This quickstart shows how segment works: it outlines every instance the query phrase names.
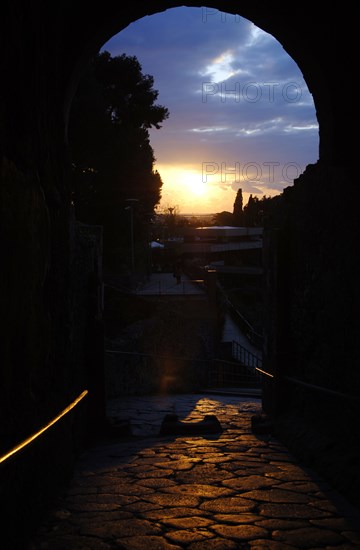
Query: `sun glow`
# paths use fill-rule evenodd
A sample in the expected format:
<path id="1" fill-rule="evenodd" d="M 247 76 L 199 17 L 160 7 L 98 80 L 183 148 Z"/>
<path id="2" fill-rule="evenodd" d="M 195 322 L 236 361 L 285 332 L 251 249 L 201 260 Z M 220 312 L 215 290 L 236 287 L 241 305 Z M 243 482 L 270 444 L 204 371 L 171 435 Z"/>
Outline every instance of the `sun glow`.
<path id="1" fill-rule="evenodd" d="M 187 170 L 181 172 L 178 179 L 178 183 L 182 188 L 184 192 L 190 192 L 194 195 L 198 197 L 204 196 L 207 191 L 207 183 L 203 180 L 202 173 Z"/>
<path id="2" fill-rule="evenodd" d="M 229 173 L 222 175 L 218 163 L 205 163 L 200 171 L 197 165 L 188 164 L 184 166 L 160 164 L 156 167 L 160 174 L 163 182 L 161 193 L 161 200 L 158 206 L 159 210 L 166 210 L 170 207 L 177 207 L 180 213 L 194 213 L 203 214 L 216 213 L 224 211 L 232 212 L 238 188 L 242 187 L 244 204 L 248 201 L 250 194 L 263 194 L 264 184 L 262 180 L 260 181 L 258 173 L 250 171 L 252 168 L 260 170 L 261 166 L 251 165 L 244 170 L 242 165 L 237 166 L 229 163 L 226 167 Z M 272 196 L 278 194 L 278 190 L 274 187 L 266 185 L 266 196 Z"/>
<path id="3" fill-rule="evenodd" d="M 170 165 L 164 165 L 158 164 L 157 168 L 163 180 L 162 197 L 160 204 L 160 208 L 167 208 L 171 206 L 179 206 L 180 212 L 185 213 L 195 212 L 198 213 L 210 213 L 225 210 L 225 201 L 228 200 L 227 194 L 211 183 L 210 178 L 204 178 L 201 167 L 189 165 L 184 166 Z"/>

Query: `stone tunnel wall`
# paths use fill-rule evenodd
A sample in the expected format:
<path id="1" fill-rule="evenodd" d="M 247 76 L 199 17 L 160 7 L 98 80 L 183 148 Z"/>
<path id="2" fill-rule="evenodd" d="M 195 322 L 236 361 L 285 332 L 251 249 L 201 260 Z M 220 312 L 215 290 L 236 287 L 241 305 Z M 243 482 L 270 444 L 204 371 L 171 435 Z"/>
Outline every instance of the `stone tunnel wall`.
<path id="1" fill-rule="evenodd" d="M 13 193 L 9 193 L 9 199 L 18 206 L 13 212 L 8 206 L 2 214 L 3 225 L 10 235 L 14 251 L 5 250 L 9 271 L 2 269 L 2 305 L 8 316 L 2 327 L 0 406 L 1 410 L 1 456 L 46 425 L 65 409 L 86 389 L 90 392 L 75 408 L 32 443 L 0 464 L 0 500 L 6 504 L 2 516 L 3 537 L 13 542 L 15 548 L 22 548 L 53 496 L 71 475 L 74 462 L 91 435 L 91 430 L 95 433 L 105 414 L 101 384 L 102 380 L 104 347 L 102 321 L 101 283 L 98 278 L 101 267 L 102 228 L 85 226 L 70 220 L 68 256 L 64 256 L 63 267 L 47 281 L 51 274 L 48 264 L 49 256 L 49 222 L 47 209 L 42 196 L 34 191 L 29 193 L 24 190 L 16 197 L 12 175 Z M 2 206 L 7 205 L 3 194 Z"/>
<path id="2" fill-rule="evenodd" d="M 265 335 L 264 366 L 275 378 L 267 378 L 264 385 L 264 409 L 272 415 L 278 432 L 300 457 L 313 466 L 317 467 L 359 504 L 360 477 L 357 466 L 360 458 L 359 426 L 355 419 L 360 415 L 360 372 L 356 365 L 360 364 L 358 339 L 359 289 L 360 272 L 358 262 L 359 240 L 359 218 L 356 186 L 350 186 L 351 172 L 319 164 L 307 166 L 306 171 L 284 193 L 267 239 L 268 255 L 267 286 L 266 290 L 267 320 Z"/>

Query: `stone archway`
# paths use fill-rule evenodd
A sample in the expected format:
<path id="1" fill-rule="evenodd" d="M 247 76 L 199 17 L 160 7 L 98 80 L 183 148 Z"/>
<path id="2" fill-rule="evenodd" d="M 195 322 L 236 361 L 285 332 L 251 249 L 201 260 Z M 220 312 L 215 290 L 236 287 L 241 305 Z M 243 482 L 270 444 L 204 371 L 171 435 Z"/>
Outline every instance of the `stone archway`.
<path id="1" fill-rule="evenodd" d="M 257 26 L 274 36 L 298 65 L 306 81 L 315 103 L 320 130 L 319 158 L 335 165 L 352 158 L 352 148 L 343 140 L 347 121 L 351 120 L 351 105 L 346 101 L 339 101 L 339 82 L 335 82 L 334 67 L 341 65 L 347 76 L 351 74 L 351 39 L 350 23 L 346 13 L 340 12 L 331 14 L 314 13 L 310 3 L 306 6 L 292 7 L 290 11 L 285 3 L 280 2 L 270 6 L 263 2 L 252 5 L 240 5 L 235 1 L 221 2 L 211 0 L 206 3 L 208 10 L 217 10 L 231 14 L 237 14 L 250 20 Z M 87 39 L 77 44 L 78 50 L 77 64 L 74 68 L 68 97 L 71 97 L 82 63 L 90 56 L 94 54 L 113 36 L 135 20 L 169 9 L 181 6 L 194 7 L 202 7 L 201 3 L 192 1 L 184 2 L 164 2 L 154 2 L 148 6 L 136 4 L 124 10 L 116 5 L 100 16 L 88 14 L 86 31 Z M 336 39 L 331 29 L 342 27 L 348 29 Z M 346 82 L 350 85 L 350 79 Z"/>
<path id="2" fill-rule="evenodd" d="M 2 264 L 0 285 L 2 310 L 5 321 L 2 334 L 0 408 L 3 440 L 11 442 L 56 412 L 83 386 L 88 377 L 84 369 L 84 314 L 76 292 L 91 271 L 85 260 L 74 278 L 74 259 L 77 245 L 67 183 L 66 120 L 82 67 L 110 37 L 138 18 L 185 4 L 179 2 L 161 1 L 148 4 L 135 2 L 126 8 L 119 2 L 103 2 L 100 7 L 83 2 L 71 3 L 28 2 L 17 0 L 4 2 L 0 24 L 0 73 L 2 77 L 0 111 L 0 202 Z M 360 382 L 355 365 L 359 364 L 357 343 L 359 294 L 357 288 L 359 277 L 356 255 L 358 231 L 357 194 L 352 165 L 356 157 L 353 136 L 353 102 L 339 93 L 339 83 L 334 81 L 334 67 L 340 67 L 347 80 L 345 85 L 350 94 L 356 89 L 351 78 L 353 64 L 355 15 L 341 6 L 324 14 L 314 10 L 311 2 L 289 6 L 286 2 L 244 4 L 233 1 L 209 0 L 206 6 L 245 17 L 275 37 L 299 66 L 314 98 L 320 130 L 319 162 L 304 173 L 284 200 L 284 226 L 280 227 L 279 260 L 276 266 L 283 278 L 277 330 L 268 334 L 276 344 L 272 358 L 287 375 L 307 376 L 316 370 L 319 380 L 337 382 L 336 361 L 341 367 L 341 386 L 343 393 L 359 393 Z M 273 397 L 285 412 L 312 417 L 314 408 L 311 398 L 298 391 L 287 400 L 283 389 Z M 336 424 L 339 432 L 344 423 L 352 421 L 354 404 L 341 408 L 342 413 Z M 324 404 L 323 413 L 316 411 L 322 427 L 326 425 L 329 406 Z M 339 189 L 346 189 L 347 199 L 339 204 Z M 199 2 L 187 1 L 186 6 L 201 7 Z M 292 354 L 301 357 L 293 368 Z M 287 251 L 295 249 L 297 253 L 288 258 Z M 326 368 L 331 362 L 331 377 Z"/>

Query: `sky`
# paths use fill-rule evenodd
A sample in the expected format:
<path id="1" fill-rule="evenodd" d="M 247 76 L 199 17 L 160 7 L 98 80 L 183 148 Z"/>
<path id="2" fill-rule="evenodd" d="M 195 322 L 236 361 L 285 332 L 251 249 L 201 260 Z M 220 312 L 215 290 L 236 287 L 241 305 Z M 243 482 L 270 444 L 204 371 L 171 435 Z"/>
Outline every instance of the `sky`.
<path id="1" fill-rule="evenodd" d="M 160 92 L 156 103 L 168 108 L 170 114 L 159 129 L 150 129 L 150 141 L 156 160 L 154 168 L 159 171 L 163 182 L 159 212 L 174 206 L 180 214 L 202 214 L 232 211 L 237 191 L 241 187 L 245 206 L 250 194 L 258 197 L 278 195 L 304 171 L 307 165 L 317 163 L 319 144 L 318 125 L 314 103 L 299 67 L 273 36 L 260 29 L 247 19 L 210 8 L 191 8 L 179 7 L 139 19 L 111 38 L 102 48 L 114 56 L 124 54 L 137 57 L 143 73 L 154 76 L 154 88 Z"/>

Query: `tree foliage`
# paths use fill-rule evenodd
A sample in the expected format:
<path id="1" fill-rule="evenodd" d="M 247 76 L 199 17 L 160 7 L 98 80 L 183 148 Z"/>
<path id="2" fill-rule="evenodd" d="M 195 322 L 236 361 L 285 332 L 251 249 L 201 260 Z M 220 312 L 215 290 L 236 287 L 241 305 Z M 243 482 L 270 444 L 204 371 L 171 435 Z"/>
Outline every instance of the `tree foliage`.
<path id="1" fill-rule="evenodd" d="M 269 197 L 265 195 L 260 199 L 256 196 L 250 195 L 247 204 L 243 207 L 243 202 L 242 189 L 239 189 L 234 202 L 234 208 L 232 213 L 227 211 L 216 213 L 213 217 L 212 221 L 213 225 L 221 225 L 253 227 L 264 227 L 270 225 L 277 225 L 278 221 L 277 219 L 278 215 L 279 200 L 281 196 Z"/>
<path id="2" fill-rule="evenodd" d="M 104 229 L 104 262 L 111 262 L 115 257 L 119 260 L 122 252 L 129 242 L 129 212 L 124 210 L 127 204 L 126 199 L 131 198 L 138 200 L 133 210 L 134 236 L 137 241 L 144 233 L 144 220 L 152 214 L 161 197 L 162 180 L 160 174 L 154 169 L 155 159 L 153 150 L 150 144 L 149 130 L 153 128 L 160 129 L 162 122 L 170 116 L 168 109 L 156 103 L 159 92 L 153 88 L 154 83 L 153 76 L 142 74 L 142 68 L 137 58 L 124 55 L 113 57 L 106 51 L 97 55 L 82 78 L 73 102 L 69 126 L 69 144 L 73 169 L 72 177 L 73 197 L 77 219 L 85 223 L 102 225 Z"/>
<path id="3" fill-rule="evenodd" d="M 242 190 L 240 187 L 237 192 L 233 207 L 233 224 L 236 226 L 242 226 L 243 224 L 243 199 Z"/>
<path id="4" fill-rule="evenodd" d="M 248 227 L 264 226 L 267 225 L 268 221 L 274 210 L 276 202 L 276 197 L 268 197 L 265 195 L 260 199 L 256 196 L 250 195 L 248 201 L 243 210 L 244 225 Z"/>
<path id="5" fill-rule="evenodd" d="M 223 211 L 213 215 L 212 221 L 213 225 L 220 226 L 232 226 L 233 224 L 233 213 L 232 213 L 228 211 Z"/>

